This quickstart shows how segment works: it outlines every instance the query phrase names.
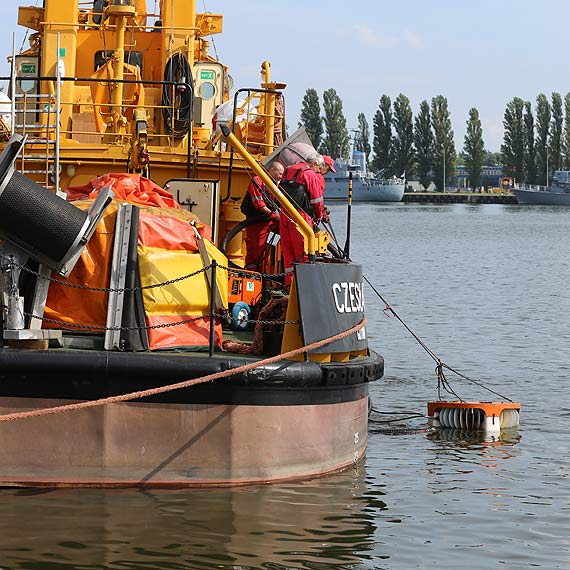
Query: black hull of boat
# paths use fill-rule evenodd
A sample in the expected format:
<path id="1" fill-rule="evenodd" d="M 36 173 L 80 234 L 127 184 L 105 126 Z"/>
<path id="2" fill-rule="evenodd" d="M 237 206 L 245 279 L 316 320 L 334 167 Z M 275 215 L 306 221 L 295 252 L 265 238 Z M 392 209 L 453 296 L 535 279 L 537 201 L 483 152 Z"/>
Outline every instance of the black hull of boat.
<path id="1" fill-rule="evenodd" d="M 59 350 L 36 351 L 0 349 L 0 397 L 54 398 L 76 400 L 93 400 L 176 383 L 234 369 L 252 362 L 251 358 L 217 356 L 212 357 L 169 353 L 128 353 L 97 351 Z M 354 397 L 355 392 L 362 393 L 363 386 L 382 377 L 384 366 L 383 358 L 372 351 L 370 356 L 346 362 L 324 363 L 284 361 L 262 365 L 244 373 L 237 373 L 225 378 L 140 399 L 145 402 L 268 405 L 293 405 L 303 403 L 332 403 Z"/>

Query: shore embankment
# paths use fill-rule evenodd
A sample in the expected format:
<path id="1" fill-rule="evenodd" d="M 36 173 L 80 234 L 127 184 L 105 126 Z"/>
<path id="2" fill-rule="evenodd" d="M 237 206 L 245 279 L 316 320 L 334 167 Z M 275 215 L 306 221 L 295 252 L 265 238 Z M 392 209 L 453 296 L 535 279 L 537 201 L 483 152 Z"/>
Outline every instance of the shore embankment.
<path id="1" fill-rule="evenodd" d="M 506 192 L 502 193 L 470 192 L 420 192 L 405 192 L 402 201 L 405 203 L 426 203 L 445 204 L 456 203 L 479 204 L 517 204 L 515 194 Z"/>

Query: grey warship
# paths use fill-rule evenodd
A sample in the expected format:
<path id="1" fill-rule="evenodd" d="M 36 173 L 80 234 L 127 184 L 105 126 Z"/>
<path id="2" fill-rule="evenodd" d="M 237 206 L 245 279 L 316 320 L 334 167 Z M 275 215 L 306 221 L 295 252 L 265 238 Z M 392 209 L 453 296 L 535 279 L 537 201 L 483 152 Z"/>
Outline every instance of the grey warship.
<path id="1" fill-rule="evenodd" d="M 325 176 L 325 200 L 328 202 L 348 199 L 349 174 L 352 173 L 352 200 L 362 202 L 400 202 L 403 198 L 405 186 L 405 177 L 377 178 L 367 170 L 364 153 L 360 151 L 354 151 L 352 160 L 336 159 L 334 163 L 336 173 L 329 172 Z"/>
<path id="2" fill-rule="evenodd" d="M 514 188 L 515 193 L 518 204 L 555 205 L 570 206 L 570 171 L 566 170 L 559 170 L 554 173 L 550 186 L 539 186 L 521 185 Z"/>

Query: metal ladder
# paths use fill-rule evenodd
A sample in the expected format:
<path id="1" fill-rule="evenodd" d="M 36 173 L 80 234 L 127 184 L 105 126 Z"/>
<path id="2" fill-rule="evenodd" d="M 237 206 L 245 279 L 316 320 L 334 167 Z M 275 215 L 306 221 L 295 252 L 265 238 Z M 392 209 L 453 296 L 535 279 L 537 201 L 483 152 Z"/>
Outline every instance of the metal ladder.
<path id="1" fill-rule="evenodd" d="M 61 71 L 60 66 L 56 65 L 55 93 L 40 94 L 28 93 L 16 94 L 15 43 L 13 49 L 11 72 L 11 134 L 27 135 L 26 143 L 18 163 L 18 167 L 21 173 L 32 178 L 47 188 L 56 191 L 60 190 L 60 151 L 59 147 L 61 103 Z M 29 162 L 36 163 L 31 167 L 26 167 Z M 59 34 L 58 36 L 58 54 L 59 52 Z"/>
<path id="2" fill-rule="evenodd" d="M 20 94 L 15 96 L 15 115 L 13 119 L 13 132 L 23 135 L 27 135 L 26 143 L 19 161 L 19 169 L 22 174 L 30 177 L 47 188 L 56 189 L 55 183 L 54 170 L 56 140 L 55 137 L 56 123 L 59 119 L 53 102 L 54 96 L 47 94 Z M 46 120 L 38 120 L 40 117 Z"/>

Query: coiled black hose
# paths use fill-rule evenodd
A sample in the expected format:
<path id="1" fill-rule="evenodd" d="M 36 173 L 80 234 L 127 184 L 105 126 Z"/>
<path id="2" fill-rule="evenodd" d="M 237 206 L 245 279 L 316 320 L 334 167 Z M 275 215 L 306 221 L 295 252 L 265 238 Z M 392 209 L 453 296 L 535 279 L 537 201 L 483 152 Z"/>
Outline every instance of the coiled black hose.
<path id="1" fill-rule="evenodd" d="M 163 86 L 162 95 L 163 117 L 166 133 L 178 140 L 190 132 L 193 112 L 193 80 L 189 63 L 185 55 L 181 53 L 174 53 L 166 63 L 164 74 L 164 81 L 168 83 Z"/>

